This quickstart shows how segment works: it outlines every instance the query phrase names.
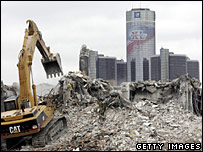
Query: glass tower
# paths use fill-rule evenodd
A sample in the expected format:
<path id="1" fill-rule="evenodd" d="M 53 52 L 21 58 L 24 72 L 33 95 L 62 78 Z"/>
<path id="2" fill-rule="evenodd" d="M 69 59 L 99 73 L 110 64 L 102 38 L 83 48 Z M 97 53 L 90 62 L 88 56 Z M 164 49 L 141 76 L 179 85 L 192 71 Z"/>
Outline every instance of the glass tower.
<path id="1" fill-rule="evenodd" d="M 148 59 L 152 56 L 155 55 L 155 12 L 150 10 L 151 9 L 143 8 L 139 8 L 135 9 L 130 10 L 132 11 L 127 11 L 126 14 L 126 26 L 127 56 L 127 81 L 134 81 L 130 76 L 135 75 L 135 81 L 137 81 L 141 80 L 142 81 L 144 79 L 143 74 L 143 60 L 144 58 Z M 135 61 L 135 70 L 132 69 L 131 64 L 132 60 Z"/>

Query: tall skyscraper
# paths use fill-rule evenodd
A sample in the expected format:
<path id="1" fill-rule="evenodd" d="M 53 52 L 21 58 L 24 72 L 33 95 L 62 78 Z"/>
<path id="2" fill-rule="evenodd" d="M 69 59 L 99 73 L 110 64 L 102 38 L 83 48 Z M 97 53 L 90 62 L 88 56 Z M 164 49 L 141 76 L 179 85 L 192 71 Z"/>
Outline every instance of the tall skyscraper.
<path id="1" fill-rule="evenodd" d="M 93 79 L 97 78 L 96 77 L 96 63 L 98 56 L 98 51 L 94 51 L 90 50 L 89 53 L 89 76 Z"/>
<path id="2" fill-rule="evenodd" d="M 149 80 L 149 60 L 145 58 L 143 60 L 143 78 L 144 82 L 145 80 Z"/>
<path id="3" fill-rule="evenodd" d="M 126 31 L 127 51 L 127 76 L 128 76 L 127 80 L 130 81 L 134 81 L 132 77 L 131 76 L 135 75 L 135 80 L 140 80 L 142 81 L 144 77 L 143 74 L 143 59 L 145 58 L 149 60 L 149 58 L 153 55 L 155 55 L 155 12 L 150 10 L 151 9 L 143 8 L 139 8 L 135 9 L 130 10 L 132 11 L 127 11 L 126 14 Z M 131 65 L 135 65 L 135 70 L 132 69 Z M 132 60 L 135 61 L 135 64 L 132 64 Z"/>
<path id="4" fill-rule="evenodd" d="M 98 55 L 98 51 L 89 50 L 85 44 L 83 44 L 81 49 L 80 51 L 79 66 L 79 70 L 83 72 L 88 76 L 89 76 L 93 79 L 97 78 L 96 77 L 96 63 Z"/>
<path id="5" fill-rule="evenodd" d="M 136 79 L 136 63 L 134 58 L 133 58 L 130 63 L 131 73 L 131 81 L 135 81 Z M 128 72 L 128 70 L 126 71 Z M 128 74 L 129 73 L 127 73 L 127 74 Z"/>
<path id="6" fill-rule="evenodd" d="M 169 49 L 167 49 L 161 48 L 160 51 L 160 55 L 161 69 L 161 80 L 164 81 L 168 81 L 169 79 Z"/>
<path id="7" fill-rule="evenodd" d="M 151 66 L 150 71 L 151 69 L 151 80 L 153 80 L 157 81 L 161 80 L 161 69 L 160 56 L 159 55 L 155 55 L 150 58 Z"/>
<path id="8" fill-rule="evenodd" d="M 89 49 L 86 48 L 88 47 L 84 44 L 83 43 L 81 50 L 80 49 L 79 64 L 79 70 L 85 73 L 85 75 L 89 76 Z"/>

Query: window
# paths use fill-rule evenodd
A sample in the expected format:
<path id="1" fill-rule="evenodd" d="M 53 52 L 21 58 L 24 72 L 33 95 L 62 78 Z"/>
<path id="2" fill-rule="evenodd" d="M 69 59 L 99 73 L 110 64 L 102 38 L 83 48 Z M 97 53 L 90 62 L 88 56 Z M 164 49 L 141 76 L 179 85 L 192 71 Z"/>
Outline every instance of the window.
<path id="1" fill-rule="evenodd" d="M 16 109 L 15 100 L 9 100 L 11 101 L 4 102 L 5 107 L 5 111 L 13 110 Z"/>

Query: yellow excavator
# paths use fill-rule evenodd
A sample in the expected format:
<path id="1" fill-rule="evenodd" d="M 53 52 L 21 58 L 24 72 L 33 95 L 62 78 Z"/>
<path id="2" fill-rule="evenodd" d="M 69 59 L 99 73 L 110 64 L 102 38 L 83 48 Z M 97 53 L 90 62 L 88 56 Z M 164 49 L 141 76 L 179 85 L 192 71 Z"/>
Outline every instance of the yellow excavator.
<path id="1" fill-rule="evenodd" d="M 19 61 L 17 65 L 19 73 L 19 83 L 20 87 L 19 92 L 19 96 L 6 100 L 5 105 L 5 111 L 1 113 L 1 150 L 6 150 L 10 147 L 14 146 L 14 143 L 22 141 L 29 141 L 35 147 L 42 147 L 53 140 L 57 139 L 60 135 L 67 127 L 67 122 L 65 116 L 55 116 L 54 114 L 55 106 L 51 99 L 44 101 L 41 103 L 38 102 L 36 91 L 36 86 L 33 82 L 32 69 L 32 62 L 34 55 L 36 45 L 42 57 L 41 61 L 48 78 L 53 76 L 59 75 L 57 76 L 63 75 L 61 60 L 59 55 L 57 52 L 56 54 L 50 53 L 50 48 L 46 47 L 45 43 L 42 38 L 42 35 L 35 23 L 31 20 L 26 20 L 29 25 L 27 29 L 26 27 L 22 50 L 20 52 L 18 57 Z M 31 76 L 32 78 L 32 91 L 31 88 Z"/>

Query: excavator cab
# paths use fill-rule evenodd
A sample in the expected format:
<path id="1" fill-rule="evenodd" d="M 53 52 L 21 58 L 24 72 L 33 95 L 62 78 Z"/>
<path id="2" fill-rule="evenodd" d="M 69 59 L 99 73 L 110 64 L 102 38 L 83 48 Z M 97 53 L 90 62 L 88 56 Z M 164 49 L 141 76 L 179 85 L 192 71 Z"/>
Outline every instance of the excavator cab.
<path id="1" fill-rule="evenodd" d="M 47 75 L 47 78 L 49 78 L 49 75 L 52 79 L 52 74 L 53 74 L 55 78 L 57 73 L 58 76 L 60 76 L 60 72 L 62 76 L 63 74 L 62 68 L 60 55 L 57 53 L 56 54 L 51 61 L 46 61 L 42 58 L 41 62 L 42 62 L 44 68 Z"/>
<path id="2" fill-rule="evenodd" d="M 2 103 L 4 103 L 4 107 L 5 111 L 13 110 L 17 109 L 17 104 L 18 96 L 12 96 L 8 98 Z"/>

